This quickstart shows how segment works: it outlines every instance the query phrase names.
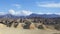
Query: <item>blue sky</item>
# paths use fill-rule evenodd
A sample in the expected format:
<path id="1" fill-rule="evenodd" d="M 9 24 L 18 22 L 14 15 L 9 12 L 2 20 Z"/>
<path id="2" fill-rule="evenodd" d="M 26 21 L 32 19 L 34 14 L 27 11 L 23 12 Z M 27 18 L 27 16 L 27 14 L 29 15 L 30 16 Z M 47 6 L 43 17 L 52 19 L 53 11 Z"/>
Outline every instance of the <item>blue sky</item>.
<path id="1" fill-rule="evenodd" d="M 60 14 L 60 0 L 0 0 L 0 14 L 3 15 L 9 13 L 15 15 L 20 15 L 18 14 L 23 15 L 28 15 L 32 13 L 43 14 Z"/>

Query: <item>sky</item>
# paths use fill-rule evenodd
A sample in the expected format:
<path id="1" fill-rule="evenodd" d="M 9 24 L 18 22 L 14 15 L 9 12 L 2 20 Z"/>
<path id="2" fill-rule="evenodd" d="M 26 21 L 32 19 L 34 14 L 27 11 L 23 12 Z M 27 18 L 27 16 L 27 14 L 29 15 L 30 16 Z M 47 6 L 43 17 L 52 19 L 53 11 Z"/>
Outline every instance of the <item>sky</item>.
<path id="1" fill-rule="evenodd" d="M 10 14 L 15 15 L 29 15 L 33 13 L 40 14 L 56 14 L 60 15 L 60 0 L 0 0 L 0 15 Z"/>

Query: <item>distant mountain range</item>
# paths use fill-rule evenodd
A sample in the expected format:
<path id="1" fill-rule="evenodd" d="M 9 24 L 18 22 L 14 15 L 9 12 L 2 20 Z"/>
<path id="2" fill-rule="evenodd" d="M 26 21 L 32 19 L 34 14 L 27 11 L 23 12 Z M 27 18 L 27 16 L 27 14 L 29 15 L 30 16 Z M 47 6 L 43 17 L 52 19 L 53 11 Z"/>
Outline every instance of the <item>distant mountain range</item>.
<path id="1" fill-rule="evenodd" d="M 28 18 L 35 17 L 46 18 L 51 18 L 60 17 L 60 15 L 52 14 L 37 14 L 33 13 L 28 16 L 17 16 L 9 14 L 4 15 L 0 15 L 0 18 Z"/>
<path id="2" fill-rule="evenodd" d="M 38 17 L 47 18 L 51 18 L 60 17 L 60 15 L 52 14 L 32 14 L 29 16 L 34 17 Z"/>

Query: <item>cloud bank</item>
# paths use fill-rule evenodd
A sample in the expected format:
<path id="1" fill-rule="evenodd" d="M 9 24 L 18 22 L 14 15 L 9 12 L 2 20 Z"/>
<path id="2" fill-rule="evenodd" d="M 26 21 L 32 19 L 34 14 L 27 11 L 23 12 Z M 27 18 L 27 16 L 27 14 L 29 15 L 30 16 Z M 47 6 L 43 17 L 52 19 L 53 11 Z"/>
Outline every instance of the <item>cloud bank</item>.
<path id="1" fill-rule="evenodd" d="M 10 11 L 9 9 L 7 13 L 5 12 L 0 12 L 0 15 L 4 15 L 9 14 L 17 16 L 27 16 L 33 13 L 35 13 L 28 10 L 26 10 L 16 11 L 12 9 L 10 9 Z M 60 15 L 60 13 L 49 13 L 51 12 L 44 13 L 40 12 L 35 14 L 48 14 L 46 15 L 51 14 L 55 14 Z"/>
<path id="2" fill-rule="evenodd" d="M 17 11 L 16 11 L 12 9 L 10 9 L 7 13 L 5 12 L 0 12 L 0 15 L 4 15 L 9 14 L 17 16 L 27 16 L 33 13 L 35 13 L 27 10 Z M 55 14 L 60 15 L 60 13 L 49 13 L 51 12 L 45 13 L 40 12 L 35 14 L 48 14 L 46 15 L 51 14 Z"/>
<path id="3" fill-rule="evenodd" d="M 25 10 L 19 11 L 15 11 L 12 9 L 9 10 L 9 14 L 11 14 L 17 16 L 26 16 L 32 14 L 32 12 L 30 11 Z"/>
<path id="4" fill-rule="evenodd" d="M 47 7 L 56 8 L 60 8 L 60 3 L 58 3 L 50 2 L 52 3 L 48 2 L 40 2 L 42 3 L 38 3 L 36 4 L 40 7 Z"/>
<path id="5" fill-rule="evenodd" d="M 5 15 L 7 13 L 3 12 L 0 12 L 0 15 Z"/>

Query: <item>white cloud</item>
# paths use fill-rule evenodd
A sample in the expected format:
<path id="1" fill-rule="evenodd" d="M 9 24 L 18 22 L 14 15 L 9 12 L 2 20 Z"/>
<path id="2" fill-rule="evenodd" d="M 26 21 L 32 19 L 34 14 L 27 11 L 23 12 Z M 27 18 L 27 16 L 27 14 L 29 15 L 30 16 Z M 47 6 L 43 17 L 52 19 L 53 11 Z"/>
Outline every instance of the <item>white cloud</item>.
<path id="1" fill-rule="evenodd" d="M 56 13 L 54 14 L 60 15 L 60 13 Z"/>
<path id="2" fill-rule="evenodd" d="M 14 4 L 14 6 L 21 6 L 18 4 Z"/>
<path id="3" fill-rule="evenodd" d="M 39 14 L 45 14 L 41 12 L 38 12 L 40 13 L 36 13 Z"/>
<path id="4" fill-rule="evenodd" d="M 14 6 L 18 8 L 21 8 L 21 5 L 19 4 L 12 4 L 12 6 Z"/>
<path id="5" fill-rule="evenodd" d="M 36 14 L 48 14 L 46 15 L 51 14 L 55 14 L 53 13 L 48 12 L 46 13 L 40 12 Z"/>
<path id="6" fill-rule="evenodd" d="M 12 9 L 10 9 L 9 12 L 5 13 L 7 12 L 0 12 L 0 15 L 11 14 L 11 15 L 20 16 L 27 16 L 33 13 L 34 12 L 32 12 L 28 10 L 16 11 Z M 55 14 L 60 15 L 60 13 L 49 13 L 51 12 L 44 13 L 40 12 L 35 14 L 48 14 L 46 15 L 51 14 Z"/>
<path id="7" fill-rule="evenodd" d="M 60 3 L 38 3 L 38 6 L 41 7 L 51 7 L 54 8 L 52 7 L 56 8 L 54 7 L 59 8 L 60 7 Z"/>
<path id="8" fill-rule="evenodd" d="M 7 13 L 3 12 L 0 12 L 0 15 L 5 15 Z"/>
<path id="9" fill-rule="evenodd" d="M 15 13 L 16 12 L 12 9 L 10 9 L 9 12 L 10 14 L 14 15 Z"/>
<path id="10" fill-rule="evenodd" d="M 47 12 L 46 14 L 55 14 L 53 13 Z"/>
<path id="11" fill-rule="evenodd" d="M 26 16 L 32 14 L 32 12 L 30 11 L 25 10 L 19 11 L 14 11 L 12 8 L 11 10 L 10 8 L 9 13 L 16 16 Z"/>
<path id="12" fill-rule="evenodd" d="M 53 14 L 60 15 L 60 13 L 53 13 L 49 12 L 43 13 L 44 12 L 40 12 L 35 14 L 48 14 L 46 15 Z"/>
<path id="13" fill-rule="evenodd" d="M 33 13 L 30 11 L 24 10 L 23 9 L 21 13 L 24 15 L 29 15 Z"/>

